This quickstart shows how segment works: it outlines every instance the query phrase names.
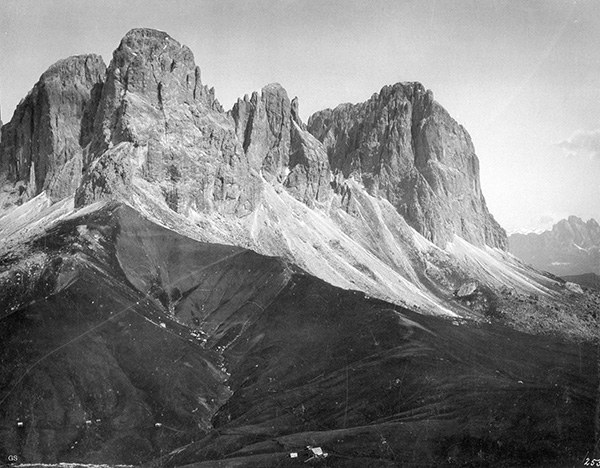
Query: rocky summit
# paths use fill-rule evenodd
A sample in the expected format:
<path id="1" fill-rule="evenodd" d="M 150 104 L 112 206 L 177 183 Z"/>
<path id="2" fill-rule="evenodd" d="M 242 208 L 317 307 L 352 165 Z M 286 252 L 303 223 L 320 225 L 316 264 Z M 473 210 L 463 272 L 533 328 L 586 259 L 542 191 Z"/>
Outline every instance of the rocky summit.
<path id="1" fill-rule="evenodd" d="M 285 90 L 278 84 L 270 84 L 262 89 L 260 93 L 253 93 L 251 98 L 239 99 L 230 113 L 234 120 L 237 134 L 251 167 L 269 180 L 283 183 L 294 197 L 310 206 L 315 202 L 326 202 L 331 192 L 331 175 L 328 158 L 322 147 L 308 131 L 300 119 L 297 98 L 291 102 Z"/>
<path id="2" fill-rule="evenodd" d="M 386 86 L 365 103 L 355 105 L 345 104 L 316 113 L 309 119 L 308 130 L 324 144 L 334 173 L 344 179 L 354 177 L 362 183 L 369 194 L 387 199 L 412 227 L 434 243 L 443 246 L 456 234 L 476 245 L 488 245 L 505 249 L 507 245 L 505 232 L 489 213 L 481 190 L 479 176 L 479 162 L 469 135 L 433 98 L 433 94 L 419 83 L 399 83 L 392 86 Z"/>
<path id="3" fill-rule="evenodd" d="M 203 83 L 191 50 L 160 30 L 133 29 L 121 40 L 107 68 L 96 54 L 60 60 L 42 75 L 0 135 L 0 459 L 17 456 L 24 463 L 94 463 L 160 466 L 304 466 L 310 460 L 330 466 L 493 466 L 570 465 L 597 446 L 598 371 L 596 349 L 600 293 L 539 271 L 506 252 L 507 237 L 486 207 L 479 179 L 479 162 L 469 135 L 418 82 L 386 86 L 366 102 L 319 111 L 303 123 L 298 102 L 276 83 L 238 99 L 231 110 L 225 112 L 212 89 Z"/>
<path id="4" fill-rule="evenodd" d="M 344 194 L 344 209 L 351 210 L 352 197 L 344 181 L 355 177 L 371 196 L 386 198 L 406 221 L 426 238 L 443 247 L 456 234 L 477 245 L 506 248 L 505 233 L 488 212 L 479 184 L 479 164 L 468 133 L 433 99 L 432 93 L 416 82 L 387 86 L 365 103 L 317 112 L 306 127 L 299 118 L 297 99 L 292 103 L 282 86 L 273 83 L 237 102 L 229 113 L 224 113 L 212 90 L 203 85 L 192 52 L 164 33 L 145 29 L 131 30 L 120 43 L 107 70 L 98 56 L 75 57 L 57 63 L 45 73 L 5 127 L 0 150 L 3 172 L 9 182 L 21 182 L 20 189 L 32 197 L 44 190 L 55 199 L 75 194 L 76 207 L 104 199 L 131 199 L 132 187 L 159 195 L 173 211 L 181 213 L 214 211 L 244 215 L 253 211 L 260 200 L 263 182 L 281 184 L 297 199 L 307 204 L 327 202 L 333 189 Z"/>
<path id="5" fill-rule="evenodd" d="M 28 95 L 20 102 L 11 121 L 2 128 L 0 151 L 0 177 L 10 183 L 10 204 L 20 204 L 43 191 L 56 200 L 72 195 L 79 186 L 89 145 L 92 138 L 94 121 L 105 76 L 106 68 L 100 55 L 81 55 L 58 61 L 46 71 Z"/>
<path id="6" fill-rule="evenodd" d="M 419 83 L 388 85 L 366 102 L 316 113 L 306 126 L 300 118 L 298 98 L 290 99 L 283 86 L 272 84 L 237 101 L 231 110 L 225 113 L 212 90 L 202 83 L 192 52 L 162 31 L 135 28 L 123 38 L 106 70 L 98 56 L 76 57 L 58 63 L 45 73 L 5 127 L 0 145 L 2 211 L 18 207 L 20 215 L 5 219 L 6 227 L 15 233 L 24 220 L 22 212 L 38 211 L 58 201 L 72 200 L 76 208 L 112 200 L 126 202 L 154 220 L 198 240 L 224 242 L 250 248 L 264 254 L 281 256 L 336 286 L 363 290 L 377 297 L 433 313 L 464 312 L 464 304 L 453 299 L 452 292 L 473 276 L 469 267 L 457 260 L 451 269 L 444 266 L 461 240 L 482 250 L 483 255 L 502 256 L 506 243 L 505 235 L 486 208 L 479 181 L 478 160 L 467 132 L 457 124 Z M 479 279 L 498 289 L 498 275 L 493 266 Z M 531 288 L 519 280 L 510 283 L 528 295 Z"/>
<path id="7" fill-rule="evenodd" d="M 108 69 L 94 124 L 95 134 L 90 146 L 90 156 L 82 182 L 76 193 L 76 205 L 81 206 L 103 199 L 131 199 L 133 186 L 148 187 L 175 212 L 186 213 L 192 208 L 199 211 L 214 210 L 235 213 L 248 213 L 255 204 L 258 178 L 250 170 L 250 166 L 236 135 L 233 123 L 222 110 L 213 93 L 201 84 L 200 69 L 195 65 L 192 52 L 162 32 L 137 29 L 128 33 L 114 53 Z"/>

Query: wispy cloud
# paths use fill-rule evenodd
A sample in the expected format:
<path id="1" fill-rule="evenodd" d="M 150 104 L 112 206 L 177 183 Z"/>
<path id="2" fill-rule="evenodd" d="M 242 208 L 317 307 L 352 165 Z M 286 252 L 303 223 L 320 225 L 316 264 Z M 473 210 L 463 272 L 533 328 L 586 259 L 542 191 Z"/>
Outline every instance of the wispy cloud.
<path id="1" fill-rule="evenodd" d="M 588 156 L 600 159 L 600 129 L 595 129 L 597 130 L 585 131 L 581 130 L 577 131 L 568 139 L 557 144 L 570 155 L 581 155 Z"/>

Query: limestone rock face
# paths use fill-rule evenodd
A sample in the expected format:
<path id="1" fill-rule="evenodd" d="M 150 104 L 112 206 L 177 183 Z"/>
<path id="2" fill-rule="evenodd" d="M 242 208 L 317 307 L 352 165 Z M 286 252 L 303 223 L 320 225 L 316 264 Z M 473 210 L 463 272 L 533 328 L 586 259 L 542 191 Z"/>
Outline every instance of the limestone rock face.
<path id="1" fill-rule="evenodd" d="M 236 124 L 236 131 L 245 151 L 251 166 L 257 170 L 262 170 L 265 177 L 274 178 L 281 181 L 284 176 L 284 169 L 288 166 L 290 146 L 291 104 L 286 92 L 279 84 L 271 84 L 264 87 L 260 93 L 254 92 L 249 100 L 247 94 L 243 100 L 239 99 L 232 109 L 231 114 Z"/>
<path id="2" fill-rule="evenodd" d="M 479 162 L 468 134 L 433 98 L 433 94 L 418 83 L 399 83 L 384 88 L 364 103 L 354 105 L 348 104 L 318 112 L 309 118 L 308 129 L 326 148 L 332 170 L 338 181 L 352 177 L 360 181 L 370 194 L 386 198 L 411 225 L 428 239 L 443 247 L 454 233 L 475 244 L 506 248 L 506 234 L 489 212 L 482 194 L 479 179 Z"/>
<path id="3" fill-rule="evenodd" d="M 19 104 L 11 121 L 3 127 L 0 148 L 0 172 L 9 182 L 20 185 L 31 197 L 44 190 L 56 200 L 72 194 L 80 183 L 84 156 L 92 135 L 93 121 L 103 84 L 106 68 L 101 57 L 96 55 L 80 55 L 59 61 L 49 68 L 27 96 Z"/>
<path id="4" fill-rule="evenodd" d="M 289 163 L 290 172 L 285 181 L 285 186 L 294 197 L 310 206 L 315 202 L 325 202 L 330 196 L 332 192 L 331 185 L 331 173 L 327 155 L 321 143 L 317 140 L 296 121 L 292 121 L 291 132 L 291 147 Z"/>
<path id="5" fill-rule="evenodd" d="M 163 32 L 147 29 L 134 29 L 127 34 L 113 55 L 95 121 L 89 168 L 76 195 L 76 204 L 80 206 L 99 199 L 130 195 L 129 180 L 140 180 L 158 188 L 170 208 L 177 212 L 217 210 L 228 213 L 244 214 L 252 210 L 258 193 L 258 178 L 252 172 L 241 145 L 237 139 L 232 120 L 223 112 L 212 91 L 202 85 L 192 52 Z"/>
<path id="6" fill-rule="evenodd" d="M 264 87 L 260 93 L 256 92 L 237 101 L 231 112 L 236 128 L 237 137 L 242 144 L 250 165 L 254 170 L 261 171 L 266 180 L 282 182 L 294 197 L 310 205 L 315 201 L 324 202 L 331 193 L 330 182 L 330 170 L 327 155 L 321 143 L 312 136 L 301 121 L 299 115 L 297 97 L 291 102 L 285 89 L 278 84 L 271 84 Z"/>

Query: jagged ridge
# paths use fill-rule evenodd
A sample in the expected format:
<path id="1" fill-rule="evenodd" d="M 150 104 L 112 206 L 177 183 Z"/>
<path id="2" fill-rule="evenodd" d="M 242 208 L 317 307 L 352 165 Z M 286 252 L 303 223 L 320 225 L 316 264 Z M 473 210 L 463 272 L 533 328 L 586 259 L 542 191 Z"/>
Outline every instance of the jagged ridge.
<path id="1" fill-rule="evenodd" d="M 93 134 L 93 122 L 105 75 L 106 68 L 100 55 L 81 55 L 62 60 L 54 64 L 45 72 L 29 94 L 19 104 L 11 121 L 2 127 L 0 150 L 0 176 L 13 184 L 11 203 L 21 203 L 45 190 L 53 199 L 57 200 L 73 194 L 79 185 L 84 167 L 84 156 Z"/>
<path id="2" fill-rule="evenodd" d="M 2 170 L 12 182 L 29 180 L 31 166 L 36 166 L 30 196 L 45 188 L 58 197 L 70 195 L 77 189 L 76 203 L 79 207 L 103 198 L 128 198 L 135 181 L 157 185 L 169 206 L 177 212 L 214 210 L 244 215 L 253 211 L 261 197 L 260 178 L 281 183 L 298 199 L 308 204 L 327 201 L 331 194 L 331 168 L 336 175 L 335 188 L 346 197 L 345 210 L 351 211 L 345 179 L 356 176 L 371 194 L 386 197 L 413 228 L 442 247 L 455 233 L 476 244 L 505 248 L 505 234 L 490 215 L 480 191 L 478 162 L 469 136 L 419 83 L 389 85 L 365 103 L 322 111 L 310 117 L 308 129 L 323 143 L 324 147 L 307 132 L 297 113 L 297 99 L 293 105 L 280 85 L 268 85 L 260 92 L 237 102 L 230 113 L 225 115 L 212 90 L 203 85 L 191 51 L 160 31 L 134 28 L 121 41 L 105 74 L 100 58 L 94 56 L 78 57 L 61 62 L 44 74 L 26 101 L 22 102 L 2 138 Z M 43 129 L 23 127 L 23 120 L 31 113 L 40 121 L 53 121 L 53 115 L 67 115 L 70 120 L 52 133 L 59 141 L 29 148 L 29 142 L 44 142 Z M 71 108 L 38 97 L 59 71 L 63 88 L 55 91 Z M 62 169 L 72 159 L 69 182 L 53 182 L 55 177 L 46 178 L 46 173 Z M 63 98 L 82 87 L 80 100 Z M 86 174 L 79 185 L 80 171 Z M 72 107 L 83 111 L 71 112 Z"/>
<path id="3" fill-rule="evenodd" d="M 489 213 L 480 187 L 479 164 L 470 136 L 433 98 L 433 94 L 419 83 L 399 83 L 384 88 L 364 103 L 354 105 L 346 104 L 319 112 L 309 118 L 308 129 L 326 146 L 332 170 L 346 179 L 356 176 L 370 194 L 386 198 L 417 231 L 436 244 L 443 246 L 456 234 L 477 245 L 488 245 L 505 249 L 507 244 L 505 232 Z"/>
<path id="4" fill-rule="evenodd" d="M 498 292 L 502 287 L 516 288 L 521 294 L 552 294 L 561 285 L 521 267 L 493 249 L 505 247 L 504 233 L 488 212 L 479 183 L 478 161 L 468 135 L 419 83 L 389 85 L 365 103 L 323 111 L 311 117 L 307 128 L 299 118 L 297 98 L 291 101 L 283 87 L 275 83 L 237 102 L 227 114 L 203 82 L 191 51 L 160 30 L 134 29 L 122 39 L 103 77 L 89 72 L 89 61 L 73 58 L 64 62 L 80 68 L 72 80 L 66 67 L 60 90 L 68 98 L 71 88 L 79 89 L 80 77 L 96 77 L 88 98 L 79 104 L 88 111 L 73 115 L 71 123 L 56 130 L 83 135 L 82 139 L 62 138 L 66 154 L 77 154 L 77 175 L 63 186 L 62 197 L 73 196 L 77 209 L 104 200 L 124 200 L 146 216 L 194 238 L 245 246 L 264 254 L 281 256 L 337 286 L 359 289 L 391 302 L 418 307 L 424 312 L 469 315 L 473 312 L 451 294 L 464 282 L 475 279 Z M 2 137 L 0 148 L 5 167 L 29 167 L 49 156 L 24 142 Z M 48 108 L 34 100 L 22 103 L 5 133 L 20 128 L 20 116 L 31 107 L 42 121 L 64 110 L 54 102 Z M 18 176 L 7 171 L 10 190 L 24 191 L 16 203 L 26 201 L 44 187 L 36 180 L 28 184 L 26 170 Z M 483 250 L 458 249 L 458 255 L 451 250 L 462 237 Z M 476 254 L 485 260 L 475 276 L 468 256 Z M 13 231 L 22 221 L 6 218 Z M 47 79 L 43 77 L 33 90 L 45 88 Z M 36 197 L 36 207 L 47 206 Z"/>

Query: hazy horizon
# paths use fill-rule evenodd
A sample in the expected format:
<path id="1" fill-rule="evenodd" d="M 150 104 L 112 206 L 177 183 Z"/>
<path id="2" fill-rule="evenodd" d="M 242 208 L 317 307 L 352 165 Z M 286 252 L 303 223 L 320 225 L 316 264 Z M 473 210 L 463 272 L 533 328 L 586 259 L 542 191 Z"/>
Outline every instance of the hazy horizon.
<path id="1" fill-rule="evenodd" d="M 385 85 L 401 81 L 418 81 L 433 91 L 435 97 L 471 135 L 480 161 L 483 192 L 492 213 L 508 231 L 543 228 L 569 215 L 600 219 L 600 59 L 596 45 L 600 36 L 600 4 L 593 1 L 439 1 L 262 1 L 133 1 L 123 5 L 115 1 L 94 2 L 65 0 L 46 2 L 5 0 L 0 4 L 1 52 L 4 66 L 0 71 L 0 100 L 4 122 L 9 121 L 15 107 L 51 63 L 74 54 L 99 53 L 107 63 L 123 35 L 135 26 L 161 29 L 193 51 L 205 84 L 215 87 L 218 98 L 227 110 L 239 98 L 271 82 L 281 82 L 291 97 L 299 96 L 301 117 L 306 121 L 313 112 L 345 102 L 363 102 Z"/>

